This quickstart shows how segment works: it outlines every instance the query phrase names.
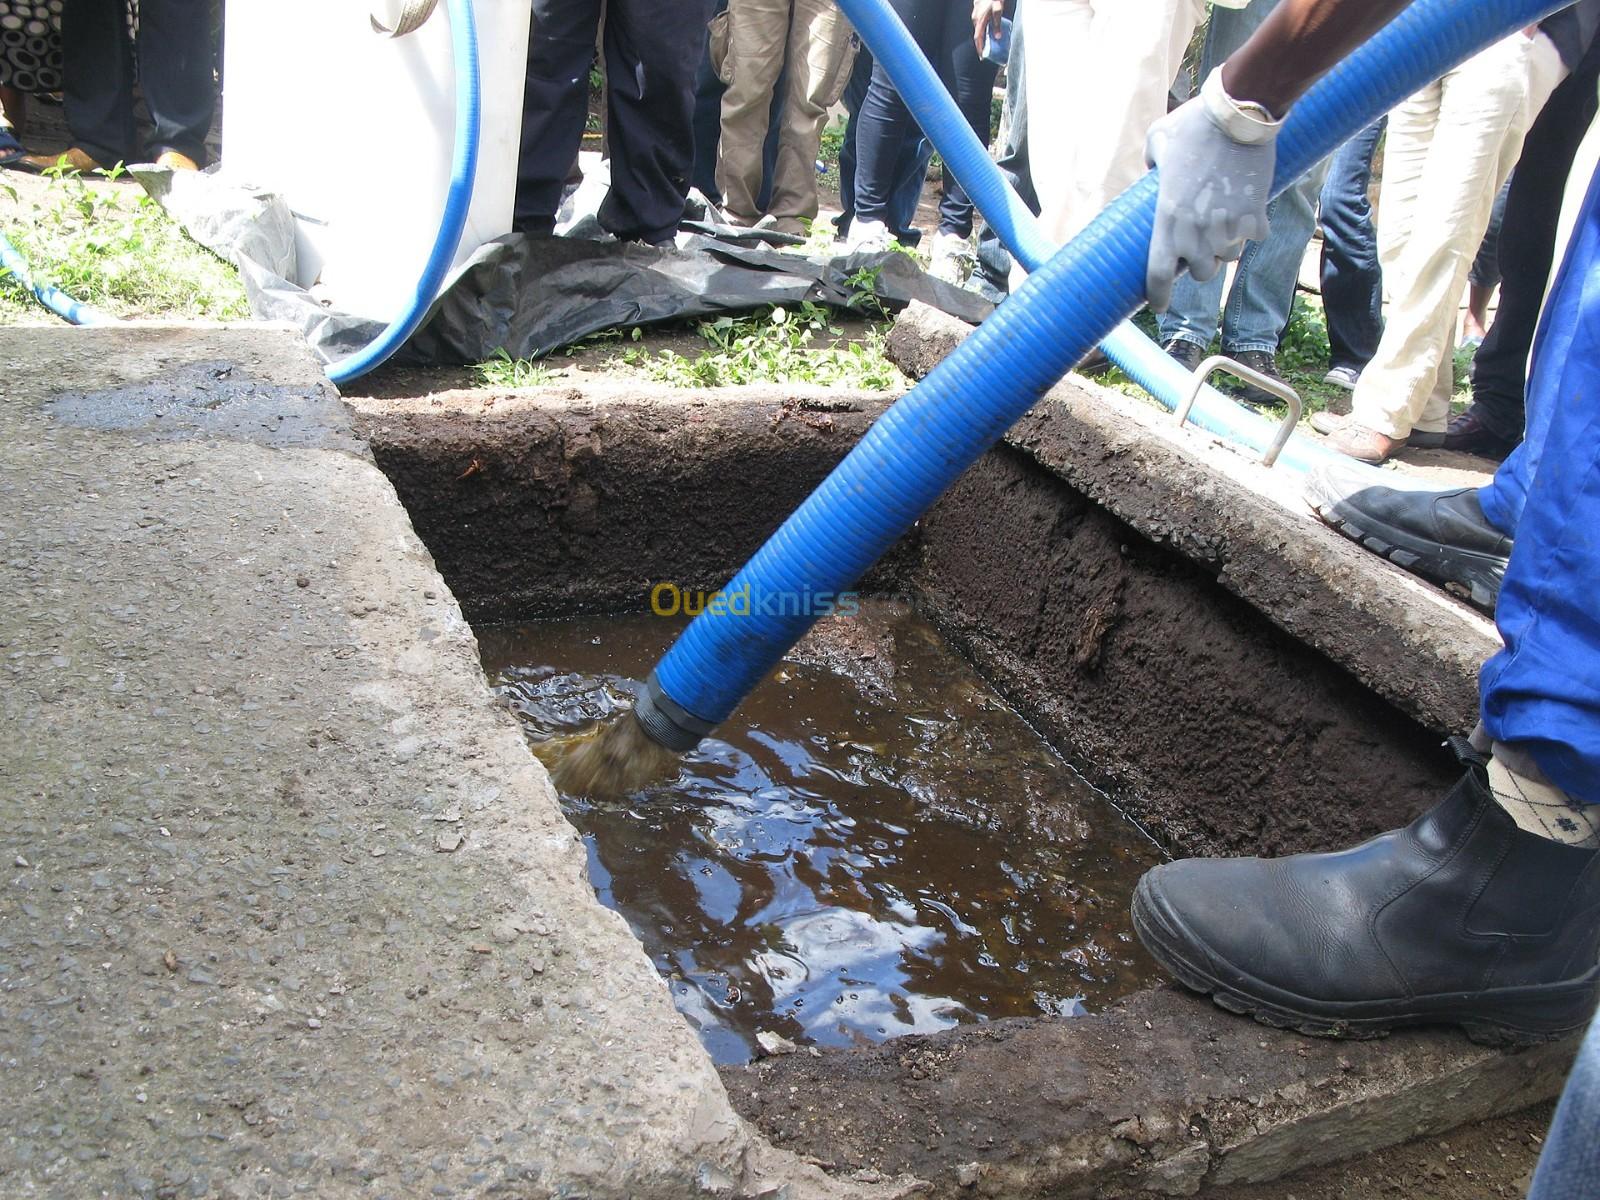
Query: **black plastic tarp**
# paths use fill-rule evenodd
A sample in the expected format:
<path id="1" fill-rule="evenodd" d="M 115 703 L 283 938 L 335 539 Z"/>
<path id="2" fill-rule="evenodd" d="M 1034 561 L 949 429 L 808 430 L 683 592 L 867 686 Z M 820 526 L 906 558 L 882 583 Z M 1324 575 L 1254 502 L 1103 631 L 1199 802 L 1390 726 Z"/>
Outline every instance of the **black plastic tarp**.
<path id="1" fill-rule="evenodd" d="M 670 249 L 569 236 L 534 238 L 513 234 L 483 246 L 453 277 L 423 324 L 392 361 L 410 365 L 458 365 L 482 361 L 502 350 L 515 357 L 538 357 L 600 331 L 812 302 L 842 309 L 859 306 L 865 283 L 883 307 L 893 311 L 916 299 L 977 324 L 993 307 L 978 295 L 931 278 L 907 255 L 894 251 L 822 257 L 771 248 L 749 233 L 697 224 Z M 197 240 L 239 267 L 256 318 L 294 324 L 323 359 L 334 362 L 362 348 L 382 331 L 379 322 L 336 311 L 286 277 L 294 272 L 293 218 L 280 198 L 234 187 L 218 176 L 139 170 L 140 182 Z"/>

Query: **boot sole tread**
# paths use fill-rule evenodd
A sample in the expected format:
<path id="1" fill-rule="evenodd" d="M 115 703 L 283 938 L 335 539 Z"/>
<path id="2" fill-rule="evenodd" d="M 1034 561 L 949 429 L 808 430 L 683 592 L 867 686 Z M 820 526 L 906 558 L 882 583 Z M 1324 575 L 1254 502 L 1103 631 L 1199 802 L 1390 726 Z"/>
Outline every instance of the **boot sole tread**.
<path id="1" fill-rule="evenodd" d="M 1313 495 L 1310 499 L 1311 507 L 1326 524 L 1370 551 L 1423 578 L 1492 616 L 1498 596 L 1499 582 L 1507 564 L 1506 558 L 1464 550 L 1442 553 L 1404 546 L 1397 532 L 1386 528 L 1380 533 L 1338 511 L 1336 501 Z"/>

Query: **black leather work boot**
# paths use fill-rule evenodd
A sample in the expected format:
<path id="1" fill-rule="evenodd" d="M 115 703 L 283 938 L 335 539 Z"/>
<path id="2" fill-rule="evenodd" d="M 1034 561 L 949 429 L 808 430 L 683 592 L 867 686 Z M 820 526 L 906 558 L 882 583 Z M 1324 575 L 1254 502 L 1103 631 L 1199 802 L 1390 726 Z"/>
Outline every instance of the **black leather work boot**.
<path id="1" fill-rule="evenodd" d="M 1527 1046 L 1584 1029 L 1600 996 L 1600 851 L 1568 846 L 1522 831 L 1493 799 L 1481 766 L 1473 766 L 1440 803 L 1412 824 L 1346 851 L 1275 859 L 1193 859 L 1155 867 L 1139 882 L 1132 906 L 1134 928 L 1145 946 L 1184 986 L 1210 995 L 1219 1006 L 1271 1025 L 1318 1036 L 1378 1037 L 1401 1025 L 1460 1024 L 1475 1042 Z"/>
<path id="2" fill-rule="evenodd" d="M 1330 463 L 1308 474 L 1305 498 L 1325 523 L 1378 555 L 1464 599 L 1492 616 L 1512 546 L 1512 540 L 1488 522 L 1478 501 L 1476 487 L 1427 492 L 1372 484 L 1372 474 Z"/>
<path id="3" fill-rule="evenodd" d="M 1242 380 L 1237 380 L 1230 376 L 1221 383 L 1222 390 L 1241 402 L 1259 408 L 1277 406 L 1283 403 L 1278 397 Z M 1278 382 L 1284 382 L 1276 366 L 1275 354 L 1260 349 L 1235 352 L 1225 352 L 1242 365 Z"/>

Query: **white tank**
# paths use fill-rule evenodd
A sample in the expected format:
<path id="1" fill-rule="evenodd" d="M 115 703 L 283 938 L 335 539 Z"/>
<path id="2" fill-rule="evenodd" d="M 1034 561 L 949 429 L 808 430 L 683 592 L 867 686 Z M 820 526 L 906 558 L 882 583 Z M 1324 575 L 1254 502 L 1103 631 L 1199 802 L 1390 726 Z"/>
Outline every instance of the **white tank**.
<path id="1" fill-rule="evenodd" d="M 226 0 L 223 169 L 229 181 L 283 194 L 297 218 L 298 282 L 340 310 L 387 321 L 400 313 L 429 255 L 445 204 L 453 153 L 456 86 L 452 60 L 449 14 L 443 0 L 420 30 L 395 39 L 373 32 L 372 16 L 388 21 L 399 5 L 387 0 Z M 458 265 L 484 243 L 511 231 L 531 5 L 529 0 L 473 0 L 481 54 L 483 127 L 473 204 L 456 259 Z"/>

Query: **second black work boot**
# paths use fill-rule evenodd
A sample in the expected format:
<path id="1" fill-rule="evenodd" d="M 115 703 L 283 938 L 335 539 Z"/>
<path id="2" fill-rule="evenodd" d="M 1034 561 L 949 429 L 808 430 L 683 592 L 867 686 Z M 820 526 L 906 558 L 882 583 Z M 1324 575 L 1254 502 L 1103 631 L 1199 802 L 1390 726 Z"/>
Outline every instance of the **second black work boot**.
<path id="1" fill-rule="evenodd" d="M 1371 551 L 1466 600 L 1487 614 L 1493 615 L 1513 541 L 1488 521 L 1479 503 L 1476 488 L 1424 491 L 1389 487 L 1372 483 L 1372 473 L 1331 463 L 1308 474 L 1305 498 L 1324 522 Z"/>
<path id="2" fill-rule="evenodd" d="M 1559 1038 L 1585 1028 L 1600 997 L 1600 851 L 1563 845 L 1521 830 L 1492 798 L 1481 766 L 1473 766 L 1441 803 L 1410 825 L 1346 851 L 1275 859 L 1195 859 L 1158 866 L 1140 880 L 1133 902 L 1133 925 L 1144 946 L 1185 986 L 1210 995 L 1219 1006 L 1271 1025 L 1323 1036 L 1374 1037 L 1400 1026 L 1440 1024 L 1462 1025 L 1473 1040 L 1494 1045 L 1527 1045 Z"/>

